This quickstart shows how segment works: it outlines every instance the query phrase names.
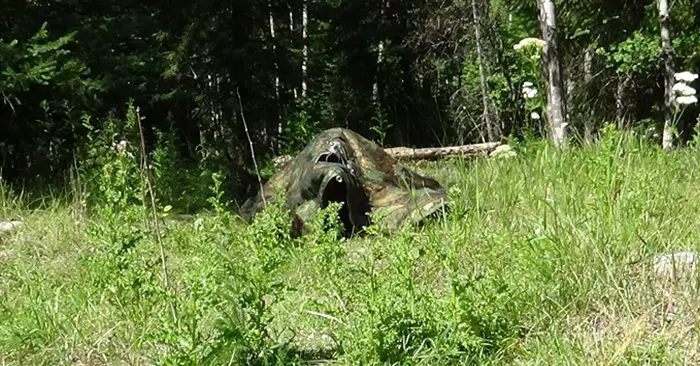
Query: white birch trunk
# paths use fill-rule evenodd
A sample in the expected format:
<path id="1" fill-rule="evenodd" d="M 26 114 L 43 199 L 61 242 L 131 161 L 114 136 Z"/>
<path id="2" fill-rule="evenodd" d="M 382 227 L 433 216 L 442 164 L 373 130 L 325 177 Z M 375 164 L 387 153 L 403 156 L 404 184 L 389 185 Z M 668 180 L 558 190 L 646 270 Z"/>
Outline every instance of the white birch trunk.
<path id="1" fill-rule="evenodd" d="M 271 1 L 268 0 L 269 14 L 269 21 L 270 35 L 273 42 L 273 57 L 275 57 L 274 61 L 275 75 L 275 94 L 278 106 L 280 105 L 280 88 L 279 67 L 278 63 L 276 59 L 276 46 L 274 43 L 276 37 L 275 28 L 275 24 L 272 9 Z M 281 137 L 283 133 L 283 125 L 281 116 L 278 108 L 278 118 L 276 146 L 278 152 L 281 150 Z"/>
<path id="2" fill-rule="evenodd" d="M 374 81 L 372 85 L 372 101 L 376 107 L 379 102 L 378 77 L 378 73 L 380 66 L 383 61 L 384 44 L 383 40 L 380 40 L 377 45 L 377 53 L 376 70 L 374 77 Z M 380 7 L 380 24 L 383 22 L 385 10 L 385 0 L 382 0 Z"/>
<path id="3" fill-rule="evenodd" d="M 483 108 L 482 117 L 483 121 L 486 125 L 488 140 L 493 142 L 496 138 L 496 132 L 492 123 L 489 112 L 489 92 L 486 80 L 486 73 L 484 65 L 481 41 L 480 17 L 479 17 L 476 4 L 476 0 L 472 0 L 471 3 L 472 8 L 477 58 L 479 69 L 479 74 L 482 97 Z"/>
<path id="4" fill-rule="evenodd" d="M 672 89 L 674 81 L 673 77 L 674 73 L 674 67 L 673 52 L 670 33 L 670 20 L 669 15 L 668 0 L 658 0 L 659 19 L 660 25 L 660 31 L 662 48 L 661 55 L 664 62 L 665 75 L 664 80 L 665 91 L 664 94 L 664 123 L 662 139 L 662 149 L 669 150 L 673 148 L 673 111 L 674 93 Z"/>
<path id="5" fill-rule="evenodd" d="M 292 36 L 294 32 L 294 12 L 292 8 L 290 6 L 289 11 L 289 26 L 290 36 Z M 293 90 L 293 94 L 295 101 L 298 97 L 298 91 L 296 86 L 291 90 Z"/>
<path id="6" fill-rule="evenodd" d="M 590 82 L 591 83 L 593 79 L 593 65 L 594 49 L 591 45 L 586 50 L 584 54 L 584 63 L 583 67 L 584 77 L 584 85 L 587 91 L 591 90 Z M 594 115 L 592 109 L 586 112 L 584 123 L 584 141 L 587 143 L 591 141 L 593 133 L 594 125 Z"/>
<path id="7" fill-rule="evenodd" d="M 556 29 L 555 6 L 553 0 L 538 0 L 539 20 L 542 36 L 545 43 L 542 56 L 542 60 L 546 75 L 547 93 L 547 112 L 551 130 L 551 137 L 554 145 L 560 148 L 565 147 L 567 134 L 566 129 L 568 124 L 566 121 L 566 105 L 561 67 L 558 50 Z"/>
<path id="8" fill-rule="evenodd" d="M 307 4 L 308 0 L 303 0 L 302 13 L 302 40 L 303 44 L 302 55 L 302 77 L 301 96 L 306 98 L 307 92 L 307 73 L 308 51 L 307 37 L 308 19 Z"/>
<path id="9" fill-rule="evenodd" d="M 375 105 L 379 102 L 378 78 L 378 76 L 375 72 L 375 76 L 372 88 L 372 100 Z M 378 49 L 377 62 L 377 70 L 381 64 L 383 60 L 384 43 L 383 41 L 379 41 L 377 49 Z"/>
<path id="10" fill-rule="evenodd" d="M 269 21 L 270 35 L 274 43 L 275 38 L 276 38 L 274 18 L 273 16 L 271 3 L 272 2 L 268 1 L 269 11 Z M 275 73 L 275 93 L 278 100 L 279 100 L 279 86 L 280 82 L 279 75 L 279 68 L 276 60 L 274 61 Z M 273 54 L 276 49 L 276 45 L 273 43 Z"/>
<path id="11" fill-rule="evenodd" d="M 588 84 L 592 81 L 593 77 L 593 59 L 595 50 L 591 45 L 586 50 L 584 54 L 584 83 Z"/>

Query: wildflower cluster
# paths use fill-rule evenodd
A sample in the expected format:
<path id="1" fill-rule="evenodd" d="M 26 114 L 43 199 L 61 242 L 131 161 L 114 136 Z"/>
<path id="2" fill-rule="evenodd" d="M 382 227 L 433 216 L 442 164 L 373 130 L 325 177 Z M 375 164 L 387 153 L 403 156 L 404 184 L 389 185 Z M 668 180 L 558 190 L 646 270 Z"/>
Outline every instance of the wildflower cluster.
<path id="1" fill-rule="evenodd" d="M 546 42 L 542 40 L 537 38 L 524 38 L 516 44 L 513 48 L 517 51 L 531 47 L 538 49 L 538 50 L 543 48 Z"/>
<path id="2" fill-rule="evenodd" d="M 513 46 L 515 51 L 521 54 L 521 56 L 532 61 L 537 61 L 540 59 L 541 53 L 545 44 L 543 40 L 536 38 L 525 38 Z"/>
<path id="3" fill-rule="evenodd" d="M 125 156 L 132 158 L 133 158 L 133 154 L 127 150 L 128 142 L 125 140 L 121 140 L 121 141 L 112 143 L 111 149 L 115 151 L 120 155 Z"/>
<path id="4" fill-rule="evenodd" d="M 517 153 L 512 149 L 510 145 L 499 145 L 496 149 L 489 154 L 490 157 L 503 159 L 506 158 L 511 158 L 517 156 Z"/>
<path id="5" fill-rule="evenodd" d="M 673 91 L 674 91 L 676 95 L 675 102 L 679 105 L 688 105 L 697 103 L 696 90 L 688 84 L 692 82 L 698 78 L 698 75 L 687 71 L 674 74 L 674 77 L 677 82 L 673 87 Z"/>
<path id="6" fill-rule="evenodd" d="M 529 82 L 524 82 L 522 86 L 522 93 L 524 98 L 527 99 L 532 99 L 537 96 L 538 92 L 533 83 L 528 81 Z"/>

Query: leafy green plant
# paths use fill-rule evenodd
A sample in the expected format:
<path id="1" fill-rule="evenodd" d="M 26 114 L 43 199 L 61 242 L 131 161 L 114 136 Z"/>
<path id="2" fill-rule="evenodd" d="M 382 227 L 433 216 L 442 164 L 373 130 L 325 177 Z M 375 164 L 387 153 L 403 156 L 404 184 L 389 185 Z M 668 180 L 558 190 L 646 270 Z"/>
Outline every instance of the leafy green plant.
<path id="1" fill-rule="evenodd" d="M 372 121 L 373 123 L 369 130 L 373 131 L 377 136 L 375 142 L 380 146 L 384 146 L 386 139 L 387 131 L 393 126 L 389 123 L 388 123 L 386 114 L 382 108 L 378 103 L 374 103 L 374 113 L 372 117 Z"/>
<path id="2" fill-rule="evenodd" d="M 146 198 L 146 184 L 142 176 L 138 159 L 139 151 L 128 139 L 114 140 L 110 146 L 96 146 L 93 151 L 102 154 L 97 164 L 99 170 L 92 174 L 96 180 L 96 188 L 92 195 L 94 202 L 91 213 L 101 218 L 87 227 L 86 232 L 89 241 L 93 243 L 95 250 L 88 258 L 99 271 L 99 285 L 107 287 L 114 295 L 117 302 L 138 302 L 158 293 L 162 293 L 162 288 L 157 284 L 159 260 L 157 256 L 143 255 L 152 251 L 152 247 L 146 244 L 149 239 L 149 228 L 144 224 L 147 219 Z M 129 105 L 122 136 L 132 136 L 138 122 L 135 107 Z"/>
<path id="3" fill-rule="evenodd" d="M 217 363 L 223 360 L 233 360 L 237 363 L 252 364 L 268 364 L 280 357 L 288 361 L 286 348 L 287 344 L 271 326 L 275 316 L 271 310 L 290 290 L 280 276 L 280 272 L 289 257 L 290 250 L 295 246 L 295 241 L 291 237 L 291 225 L 289 214 L 282 204 L 270 204 L 261 212 L 239 237 L 231 238 L 227 245 L 232 245 L 237 249 L 231 250 L 222 246 L 216 251 L 224 265 L 227 281 L 219 292 L 219 314 L 216 329 L 219 334 L 210 353 L 204 358 L 205 362 Z M 210 200 L 218 215 L 226 216 L 225 209 L 220 204 L 221 192 L 216 183 Z M 205 223 L 205 230 L 213 230 L 221 237 L 226 237 L 226 223 L 215 220 L 208 220 L 210 227 Z M 214 182 L 221 181 L 215 177 Z"/>

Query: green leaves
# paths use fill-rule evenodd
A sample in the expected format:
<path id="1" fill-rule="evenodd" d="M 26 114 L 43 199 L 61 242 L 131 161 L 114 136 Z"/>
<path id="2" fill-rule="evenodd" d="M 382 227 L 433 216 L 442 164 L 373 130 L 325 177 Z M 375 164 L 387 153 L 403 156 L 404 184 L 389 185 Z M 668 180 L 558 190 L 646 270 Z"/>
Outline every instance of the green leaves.
<path id="1" fill-rule="evenodd" d="M 0 69 L 4 78 L 0 79 L 0 93 L 16 96 L 20 93 L 28 91 L 32 84 L 37 84 L 47 86 L 64 72 L 60 69 L 63 62 L 67 62 L 65 57 L 71 53 L 65 47 L 74 39 L 75 31 L 51 41 L 48 36 L 47 23 L 43 23 L 37 33 L 18 47 L 18 39 L 0 46 Z"/>
<path id="2" fill-rule="evenodd" d="M 603 48 L 599 48 L 595 51 L 604 58 L 610 66 L 619 74 L 636 74 L 648 75 L 658 70 L 661 64 L 661 60 L 659 56 L 661 51 L 661 45 L 657 36 L 640 31 L 636 31 L 630 37 L 615 45 L 613 45 L 607 50 Z"/>

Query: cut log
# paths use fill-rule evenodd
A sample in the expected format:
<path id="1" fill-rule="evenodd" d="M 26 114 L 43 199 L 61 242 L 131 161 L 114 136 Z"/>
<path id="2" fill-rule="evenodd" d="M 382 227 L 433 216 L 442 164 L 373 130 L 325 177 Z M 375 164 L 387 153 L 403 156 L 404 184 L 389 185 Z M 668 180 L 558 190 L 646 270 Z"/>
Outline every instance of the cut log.
<path id="1" fill-rule="evenodd" d="M 419 148 L 417 149 L 404 147 L 388 148 L 384 150 L 393 157 L 400 160 L 425 160 L 436 159 L 453 156 L 485 156 L 487 155 L 501 145 L 501 142 L 491 142 L 487 143 L 445 147 L 423 148 Z"/>

